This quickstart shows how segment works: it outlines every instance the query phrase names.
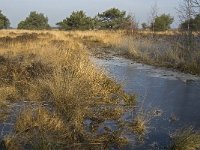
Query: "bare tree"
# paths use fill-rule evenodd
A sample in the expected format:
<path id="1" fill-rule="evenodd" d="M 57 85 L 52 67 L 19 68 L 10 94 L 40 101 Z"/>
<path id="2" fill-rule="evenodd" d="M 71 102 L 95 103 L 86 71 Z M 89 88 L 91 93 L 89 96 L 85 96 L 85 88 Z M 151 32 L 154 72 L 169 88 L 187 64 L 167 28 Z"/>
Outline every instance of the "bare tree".
<path id="1" fill-rule="evenodd" d="M 180 23 L 186 22 L 187 20 L 187 30 L 186 34 L 187 40 L 187 46 L 188 52 L 191 48 L 192 44 L 192 39 L 193 35 L 191 27 L 192 23 L 192 19 L 193 19 L 196 13 L 195 12 L 194 6 L 193 5 L 193 1 L 195 0 L 183 0 L 182 3 L 179 4 L 179 8 L 177 10 L 179 15 Z"/>
<path id="2" fill-rule="evenodd" d="M 133 34 L 135 30 L 136 31 L 138 28 L 138 22 L 137 21 L 134 13 L 129 13 L 130 19 L 131 24 L 130 25 L 131 31 Z"/>
<path id="3" fill-rule="evenodd" d="M 155 30 L 155 20 L 158 15 L 158 12 L 159 10 L 156 2 L 151 8 L 150 16 L 151 14 L 150 19 L 150 25 L 152 28 L 153 34 Z"/>
<path id="4" fill-rule="evenodd" d="M 193 0 L 183 0 L 183 2 L 179 4 L 179 8 L 177 10 L 179 14 L 178 13 L 180 21 L 183 22 L 187 20 L 189 20 L 193 18 L 195 14 L 195 13 L 193 5 Z"/>
<path id="5" fill-rule="evenodd" d="M 193 6 L 196 7 L 200 7 L 200 0 L 193 0 Z"/>
<path id="6" fill-rule="evenodd" d="M 200 14 L 200 0 L 192 0 L 192 2 L 193 8 L 196 14 L 196 15 Z"/>

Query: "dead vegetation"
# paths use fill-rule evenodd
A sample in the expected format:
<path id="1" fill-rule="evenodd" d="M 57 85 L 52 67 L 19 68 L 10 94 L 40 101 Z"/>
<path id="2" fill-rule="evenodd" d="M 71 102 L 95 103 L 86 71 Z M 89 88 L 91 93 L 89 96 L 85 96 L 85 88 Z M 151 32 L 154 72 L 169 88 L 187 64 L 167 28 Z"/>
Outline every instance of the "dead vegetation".
<path id="1" fill-rule="evenodd" d="M 155 35 L 152 37 L 151 35 L 147 35 L 139 34 L 140 35 L 131 36 L 126 38 L 124 42 L 130 47 L 128 47 L 128 51 L 125 55 L 126 57 L 135 59 L 136 61 L 143 62 L 147 64 L 164 67 L 171 68 L 184 72 L 194 74 L 200 74 L 200 65 L 199 58 L 200 54 L 199 47 L 200 49 L 199 41 L 196 41 L 196 43 L 194 43 L 193 47 L 189 52 L 187 49 L 187 45 L 185 45 L 184 40 L 185 42 L 184 35 L 177 34 L 171 35 Z"/>
<path id="2" fill-rule="evenodd" d="M 191 128 L 186 129 L 182 129 L 177 131 L 173 134 L 171 136 L 172 143 L 169 149 L 172 150 L 198 150 L 200 147 L 200 132 L 196 130 L 195 130 L 190 127 Z"/>
<path id="3" fill-rule="evenodd" d="M 121 86 L 117 84 L 110 78 L 105 75 L 104 72 L 96 68 L 90 61 L 88 52 L 83 43 L 77 40 L 80 33 L 75 34 L 71 38 L 70 32 L 42 31 L 4 31 L 3 29 L 0 40 L 0 95 L 0 102 L 1 112 L 1 118 L 4 120 L 9 113 L 9 104 L 18 103 L 25 101 L 38 102 L 45 102 L 47 106 L 24 107 L 16 121 L 13 131 L 3 139 L 2 144 L 5 149 L 43 149 L 108 149 L 111 147 L 119 147 L 129 140 L 122 136 L 123 130 L 117 132 L 106 126 L 105 122 L 109 120 L 118 121 L 125 112 L 128 105 L 131 109 L 135 104 L 135 97 L 127 94 L 122 90 Z M 86 125 L 94 129 L 86 131 Z M 104 131 L 100 134 L 98 129 L 103 127 Z M 85 124 L 86 119 L 91 123 Z"/>
<path id="4" fill-rule="evenodd" d="M 178 69 L 182 71 L 198 74 L 199 66 L 199 51 L 192 52 L 190 61 L 184 55 L 180 48 L 181 45 L 169 42 L 173 34 L 166 35 L 159 34 L 153 41 L 148 34 L 143 35 L 127 36 L 126 32 L 120 31 L 116 32 L 110 31 L 75 31 L 71 32 L 49 31 L 14 31 L 16 30 L 9 31 L 1 30 L 0 41 L 0 122 L 5 121 L 10 114 L 11 104 L 27 101 L 42 104 L 44 101 L 46 105 L 37 105 L 34 107 L 23 107 L 17 119 L 12 132 L 8 136 L 4 137 L 0 147 L 8 150 L 35 149 L 39 150 L 60 149 L 100 149 L 121 148 L 128 143 L 129 139 L 124 136 L 127 132 L 131 133 L 140 138 L 148 134 L 152 117 L 152 112 L 140 112 L 134 117 L 132 121 L 126 121 L 121 118 L 125 113 L 134 107 L 136 103 L 134 95 L 130 95 L 124 92 L 121 87 L 112 79 L 106 76 L 104 72 L 92 64 L 89 58 L 90 52 L 97 56 L 106 56 L 121 55 L 136 59 L 141 62 Z M 187 144 L 193 149 L 198 148 L 199 134 L 189 131 L 182 134 L 176 134 L 173 139 L 172 149 L 188 148 Z M 119 128 L 115 130 L 106 123 L 111 121 Z M 182 139 L 186 139 L 182 145 Z M 193 138 L 184 138 L 189 136 Z"/>
<path id="5" fill-rule="evenodd" d="M 190 47 L 190 49 L 188 52 L 188 47 L 185 35 L 178 32 L 159 32 L 154 34 L 147 32 L 139 32 L 132 34 L 127 33 L 124 31 L 105 31 L 107 32 L 99 31 L 88 31 L 84 32 L 73 32 L 80 36 L 79 40 L 83 41 L 89 48 L 95 56 L 100 57 L 104 57 L 116 55 L 123 56 L 134 60 L 140 62 L 156 66 L 165 67 L 175 69 L 183 72 L 200 75 L 200 54 L 199 47 L 200 49 L 199 40 L 199 34 L 194 34 L 194 41 Z"/>

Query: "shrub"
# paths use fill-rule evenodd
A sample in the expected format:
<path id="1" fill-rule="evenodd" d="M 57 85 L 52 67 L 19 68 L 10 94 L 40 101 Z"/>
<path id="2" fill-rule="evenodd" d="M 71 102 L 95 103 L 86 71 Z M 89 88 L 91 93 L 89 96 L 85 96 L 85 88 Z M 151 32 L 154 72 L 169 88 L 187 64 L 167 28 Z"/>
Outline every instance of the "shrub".
<path id="1" fill-rule="evenodd" d="M 29 16 L 23 21 L 21 21 L 18 25 L 18 29 L 25 29 L 34 30 L 49 29 L 50 27 L 48 23 L 48 18 L 43 15 L 45 14 L 39 13 L 38 13 L 34 11 L 35 12 L 31 12 Z"/>
<path id="2" fill-rule="evenodd" d="M 113 8 L 109 9 L 100 14 L 100 12 L 97 17 L 98 19 L 98 24 L 100 28 L 109 29 L 124 29 L 128 27 L 130 27 L 131 23 L 131 16 L 127 16 L 125 11 L 120 11 L 120 10 L 116 8 Z"/>
<path id="3" fill-rule="evenodd" d="M 155 22 L 153 23 L 152 23 L 151 27 L 152 29 L 154 25 L 154 30 L 157 31 L 165 31 L 169 29 L 170 29 L 170 25 L 173 23 L 174 19 L 174 18 L 169 15 L 164 14 L 155 18 Z"/>
<path id="4" fill-rule="evenodd" d="M 86 17 L 85 11 L 84 13 L 81 9 L 81 11 L 72 12 L 72 13 L 69 18 L 67 18 L 62 21 L 56 24 L 58 25 L 60 29 L 67 30 L 75 29 L 84 30 L 91 29 L 95 26 L 94 25 L 93 19 L 87 16 Z"/>
<path id="5" fill-rule="evenodd" d="M 10 24 L 10 23 L 7 17 L 2 14 L 1 9 L 0 12 L 0 29 L 5 29 L 9 28 Z"/>

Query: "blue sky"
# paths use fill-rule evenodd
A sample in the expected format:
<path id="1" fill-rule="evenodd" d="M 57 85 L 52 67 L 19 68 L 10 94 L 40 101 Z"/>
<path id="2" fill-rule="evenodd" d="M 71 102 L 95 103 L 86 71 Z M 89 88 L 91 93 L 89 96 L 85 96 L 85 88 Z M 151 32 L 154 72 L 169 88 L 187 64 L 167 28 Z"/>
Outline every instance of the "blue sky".
<path id="1" fill-rule="evenodd" d="M 156 2 L 159 9 L 159 14 L 164 13 L 169 13 L 176 18 L 176 12 L 175 8 L 177 8 L 180 0 L 0 0 L 0 10 L 2 10 L 5 15 L 10 19 L 11 25 L 12 27 L 16 27 L 18 23 L 22 20 L 24 20 L 27 15 L 31 12 L 29 11 L 37 11 L 43 13 L 47 16 L 48 16 L 50 25 L 54 26 L 56 22 L 58 22 L 63 19 L 70 15 L 71 12 L 77 10 L 83 10 L 90 16 L 94 16 L 99 12 L 101 12 L 107 9 L 114 7 L 127 11 L 127 13 L 134 13 L 136 17 L 138 22 L 141 23 L 147 21 L 150 15 L 151 8 Z M 174 27 L 178 25 L 176 21 L 173 25 Z"/>

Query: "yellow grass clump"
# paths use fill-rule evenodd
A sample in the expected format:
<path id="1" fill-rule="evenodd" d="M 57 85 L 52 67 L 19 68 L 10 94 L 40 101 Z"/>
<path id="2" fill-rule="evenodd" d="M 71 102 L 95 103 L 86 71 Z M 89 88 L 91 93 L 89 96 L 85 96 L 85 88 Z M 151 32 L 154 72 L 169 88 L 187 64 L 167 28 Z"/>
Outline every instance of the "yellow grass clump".
<path id="1" fill-rule="evenodd" d="M 186 129 L 182 129 L 177 131 L 173 134 L 171 136 L 172 143 L 170 147 L 171 150 L 196 150 L 200 148 L 200 132 L 195 130 L 190 127 L 191 128 Z"/>

